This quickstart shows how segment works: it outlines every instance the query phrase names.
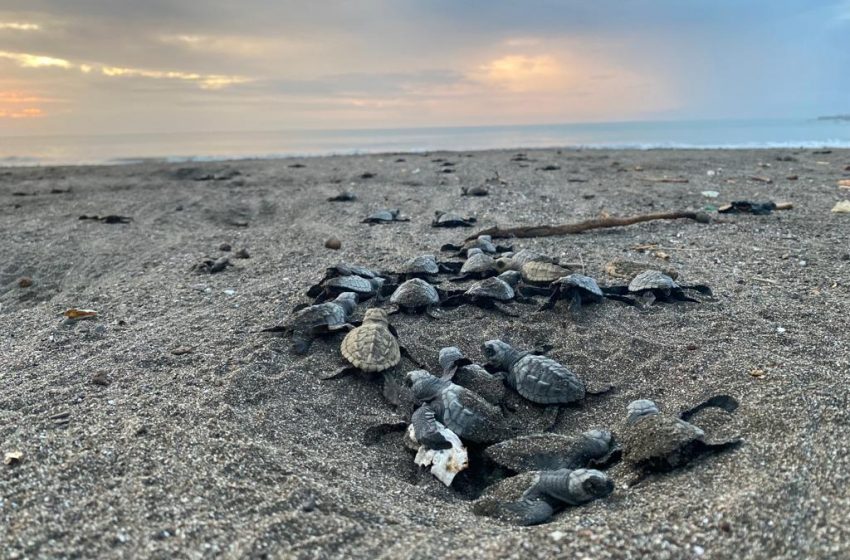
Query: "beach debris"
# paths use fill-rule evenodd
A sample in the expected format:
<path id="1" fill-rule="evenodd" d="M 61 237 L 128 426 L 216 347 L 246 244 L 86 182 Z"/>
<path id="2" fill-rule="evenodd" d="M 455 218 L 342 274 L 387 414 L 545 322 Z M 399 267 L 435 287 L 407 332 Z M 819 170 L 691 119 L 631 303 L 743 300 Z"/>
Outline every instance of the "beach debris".
<path id="1" fill-rule="evenodd" d="M 177 356 L 188 354 L 194 351 L 193 350 L 192 348 L 187 346 L 179 346 L 171 350 L 171 354 Z"/>
<path id="2" fill-rule="evenodd" d="M 748 179 L 755 182 L 767 183 L 768 184 L 773 183 L 773 180 L 771 178 L 764 176 L 749 176 Z"/>
<path id="3" fill-rule="evenodd" d="M 356 194 L 348 191 L 343 191 L 338 194 L 327 199 L 329 201 L 342 202 L 346 202 L 355 201 L 357 198 Z"/>
<path id="4" fill-rule="evenodd" d="M 848 189 L 850 189 L 850 179 L 843 179 L 838 181 L 838 184 L 839 188 Z"/>
<path id="5" fill-rule="evenodd" d="M 412 425 L 417 442 L 438 440 L 435 424 L 426 420 L 432 418 L 446 427 L 463 440 L 475 443 L 493 443 L 501 439 L 504 420 L 501 410 L 476 393 L 447 379 L 434 376 L 424 370 L 413 370 L 405 376 L 416 402 L 423 403 L 414 414 Z"/>
<path id="6" fill-rule="evenodd" d="M 32 286 L 33 282 L 32 278 L 25 276 L 24 277 L 20 277 L 17 282 L 17 285 L 21 288 L 27 288 Z"/>
<path id="7" fill-rule="evenodd" d="M 461 196 L 470 196 L 481 197 L 489 195 L 489 188 L 485 185 L 478 185 L 471 187 L 463 187 L 461 192 Z"/>
<path id="8" fill-rule="evenodd" d="M 708 190 L 700 192 L 702 196 L 708 198 L 715 198 L 719 197 L 720 193 L 717 191 L 709 190 Z"/>
<path id="9" fill-rule="evenodd" d="M 98 311 L 90 309 L 70 308 L 63 312 L 63 316 L 72 321 L 94 318 L 98 315 Z"/>
<path id="10" fill-rule="evenodd" d="M 390 298 L 390 303 L 396 305 L 398 310 L 408 313 L 420 313 L 424 312 L 430 314 L 430 310 L 440 302 L 440 296 L 436 288 L 421 278 L 413 278 L 400 284 L 392 294 Z"/>
<path id="11" fill-rule="evenodd" d="M 561 170 L 560 166 L 550 164 L 545 166 L 538 168 L 538 170 L 543 171 L 552 171 Z"/>
<path id="12" fill-rule="evenodd" d="M 78 220 L 88 220 L 99 221 L 103 223 L 110 224 L 127 224 L 131 222 L 133 218 L 124 216 L 116 215 L 96 216 L 98 215 L 87 216 L 89 215 L 81 215 Z"/>
<path id="13" fill-rule="evenodd" d="M 451 212 L 436 211 L 434 220 L 432 222 L 432 227 L 446 228 L 471 227 L 476 222 L 476 218 L 472 217 L 463 217 L 458 214 Z"/>
<path id="14" fill-rule="evenodd" d="M 835 204 L 831 210 L 831 212 L 836 213 L 850 213 L 850 200 L 844 200 Z"/>
<path id="15" fill-rule="evenodd" d="M 325 249 L 326 248 L 334 250 L 339 250 L 341 247 L 341 242 L 336 236 L 332 236 L 324 242 Z"/>
<path id="16" fill-rule="evenodd" d="M 811 154 L 818 155 L 825 155 L 832 154 L 832 150 L 815 150 L 811 152 L 813 153 Z"/>
<path id="17" fill-rule="evenodd" d="M 360 178 L 365 180 L 368 179 L 374 178 L 376 175 L 375 173 L 369 172 L 365 172 L 360 175 Z"/>
<path id="18" fill-rule="evenodd" d="M 517 350 L 505 342 L 496 339 L 483 342 L 482 349 L 487 364 L 506 372 L 505 380 L 508 385 L 529 401 L 541 404 L 566 404 L 582 400 L 586 395 L 586 387 L 577 375 L 565 366 L 552 359 L 545 356 Z"/>
<path id="19" fill-rule="evenodd" d="M 776 203 L 772 201 L 768 201 L 759 203 L 744 200 L 742 201 L 734 201 L 729 204 L 717 208 L 719 213 L 733 213 L 731 214 L 746 213 L 756 215 L 767 215 L 776 210 L 783 210 L 792 209 L 793 205 L 787 202 L 781 203 Z"/>
<path id="20" fill-rule="evenodd" d="M 250 253 L 244 248 L 239 248 L 234 254 L 235 257 L 241 259 L 246 259 L 250 258 Z"/>
<path id="21" fill-rule="evenodd" d="M 554 236 L 575 234 L 594 229 L 620 227 L 649 221 L 658 220 L 690 219 L 702 223 L 710 223 L 710 218 L 707 213 L 686 211 L 649 214 L 626 217 L 615 217 L 609 216 L 571 224 L 525 226 L 509 228 L 492 227 L 478 232 L 466 239 L 473 239 L 481 235 L 489 235 L 493 238 L 508 238 L 512 237 L 525 238 Z"/>
<path id="22" fill-rule="evenodd" d="M 204 273 L 213 274 L 221 272 L 232 265 L 228 257 L 220 257 L 215 259 L 208 257 L 204 257 L 200 263 L 193 265 L 192 270 L 198 273 Z"/>
<path id="23" fill-rule="evenodd" d="M 644 178 L 641 178 L 642 181 L 655 183 L 682 184 L 689 183 L 689 179 L 685 178 L 679 178 L 657 177 L 648 177 Z"/>
<path id="24" fill-rule="evenodd" d="M 571 469 L 604 466 L 618 458 L 619 452 L 612 433 L 607 430 L 593 429 L 575 436 L 571 436 L 553 433 L 543 433 L 519 436 L 487 447 L 484 451 L 485 456 L 503 468 L 519 473 L 537 470 L 566 468 Z"/>
<path id="25" fill-rule="evenodd" d="M 614 489 L 614 482 L 608 475 L 598 470 L 581 468 L 577 469 L 564 469 L 555 470 L 529 471 L 503 480 L 487 488 L 480 498 L 475 501 L 472 508 L 476 515 L 498 518 L 506 522 L 523 526 L 537 525 L 549 521 L 556 512 L 568 506 L 578 506 L 610 495 Z"/>
<path id="26" fill-rule="evenodd" d="M 411 220 L 407 217 L 402 216 L 399 209 L 382 209 L 371 214 L 361 222 L 363 223 L 378 224 L 396 222 L 406 222 Z"/>
<path id="27" fill-rule="evenodd" d="M 232 179 L 241 175 L 241 172 L 235 169 L 227 169 L 218 174 L 207 172 L 204 168 L 194 167 L 183 167 L 178 169 L 174 173 L 174 178 L 180 180 L 209 181 L 220 181 Z"/>
<path id="28" fill-rule="evenodd" d="M 625 279 L 629 281 L 642 272 L 652 268 L 659 270 L 673 279 L 678 278 L 678 272 L 675 268 L 669 267 L 659 267 L 656 265 L 643 262 L 621 259 L 615 259 L 605 264 L 604 269 L 605 273 L 612 277 Z"/>
<path id="29" fill-rule="evenodd" d="M 332 379 L 355 372 L 365 372 L 370 373 L 384 371 L 394 367 L 400 362 L 402 350 L 396 336 L 389 323 L 386 310 L 378 308 L 371 308 L 367 310 L 361 325 L 348 332 L 343 340 L 340 349 L 343 357 L 350 365 L 323 379 Z"/>
<path id="30" fill-rule="evenodd" d="M 230 252 L 232 248 L 232 247 L 229 243 L 225 242 L 224 242 L 219 245 L 218 249 L 221 251 L 226 252 Z"/>
<path id="31" fill-rule="evenodd" d="M 628 295 L 634 295 L 638 302 L 645 306 L 651 305 L 657 301 L 665 302 L 684 301 L 700 303 L 700 301 L 687 295 L 684 290 L 692 290 L 707 295 L 712 293 L 709 287 L 704 285 L 679 285 L 669 276 L 658 270 L 649 269 L 635 276 L 627 286 L 611 286 L 602 289 L 604 293 L 623 296 Z"/>
<path id="32" fill-rule="evenodd" d="M 518 299 L 525 301 L 524 297 L 517 298 L 516 289 L 521 279 L 521 272 L 510 270 L 504 272 L 498 276 L 486 278 L 475 283 L 467 289 L 451 292 L 440 305 L 444 307 L 455 307 L 465 304 L 469 304 L 488 309 L 494 309 L 508 315 L 514 315 L 501 307 L 500 303 L 508 303 Z"/>
<path id="33" fill-rule="evenodd" d="M 797 175 L 790 175 L 786 177 L 786 180 L 793 181 L 795 181 L 799 179 L 799 176 Z"/>
<path id="34" fill-rule="evenodd" d="M 417 465 L 425 467 L 431 466 L 430 472 L 447 487 L 451 485 L 457 474 L 468 468 L 469 460 L 466 448 L 456 434 L 434 419 L 434 431 L 450 445 L 446 448 L 432 448 L 425 444 L 421 444 L 416 440 L 414 426 L 410 425 L 407 432 L 408 437 L 414 445 L 419 445 L 414 461 Z"/>
<path id="35" fill-rule="evenodd" d="M 342 292 L 333 301 L 309 306 L 296 311 L 284 324 L 262 329 L 261 332 L 286 333 L 292 333 L 293 345 L 293 351 L 298 354 L 306 354 L 310 348 L 313 338 L 355 328 L 348 322 L 351 315 L 356 308 L 358 301 L 356 294 L 352 292 Z"/>
<path id="36" fill-rule="evenodd" d="M 4 464 L 8 466 L 14 466 L 22 462 L 24 456 L 23 452 L 16 450 L 4 452 Z"/>
<path id="37" fill-rule="evenodd" d="M 727 395 L 717 395 L 678 415 L 678 417 L 661 412 L 659 408 L 653 401 L 645 399 L 633 401 L 627 406 L 627 417 L 622 429 L 619 433 L 622 440 L 624 461 L 636 472 L 638 478 L 629 485 L 632 486 L 650 474 L 657 472 L 667 472 L 683 466 L 693 460 L 710 453 L 732 449 L 740 445 L 743 440 L 735 439 L 719 441 L 710 441 L 703 430 L 687 421 L 696 414 L 707 408 L 719 408 L 729 413 L 734 412 L 738 406 L 737 400 Z"/>

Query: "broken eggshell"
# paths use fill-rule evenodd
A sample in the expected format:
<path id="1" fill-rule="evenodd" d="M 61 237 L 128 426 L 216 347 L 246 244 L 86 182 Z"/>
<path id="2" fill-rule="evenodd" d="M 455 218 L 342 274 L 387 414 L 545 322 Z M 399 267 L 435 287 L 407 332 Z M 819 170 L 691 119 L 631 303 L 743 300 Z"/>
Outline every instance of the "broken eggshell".
<path id="1" fill-rule="evenodd" d="M 407 438 L 419 448 L 413 462 L 424 467 L 431 466 L 430 472 L 446 486 L 450 486 L 455 476 L 460 472 L 468 468 L 468 455 L 465 447 L 457 435 L 437 421 L 440 434 L 451 444 L 450 448 L 437 450 L 428 448 L 423 445 L 419 445 L 415 437 L 412 424 L 408 427 Z"/>

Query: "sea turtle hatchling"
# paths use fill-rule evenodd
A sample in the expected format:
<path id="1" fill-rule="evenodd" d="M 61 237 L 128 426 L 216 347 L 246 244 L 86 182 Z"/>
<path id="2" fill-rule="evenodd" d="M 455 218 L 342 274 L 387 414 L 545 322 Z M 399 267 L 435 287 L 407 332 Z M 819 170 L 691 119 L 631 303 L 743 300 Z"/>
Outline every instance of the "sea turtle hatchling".
<path id="1" fill-rule="evenodd" d="M 508 385 L 528 400 L 540 404 L 566 404 L 582 400 L 588 392 L 583 382 L 570 369 L 554 360 L 545 356 L 517 350 L 501 340 L 489 340 L 482 345 L 482 350 L 488 364 L 507 372 L 505 379 Z M 589 392 L 590 394 L 605 393 L 610 387 L 602 391 Z"/>
<path id="2" fill-rule="evenodd" d="M 478 394 L 493 405 L 501 406 L 505 400 L 506 388 L 502 378 L 491 374 L 484 368 L 465 357 L 458 347 L 444 347 L 439 350 L 439 362 L 443 372 L 442 379 L 447 379 Z"/>
<path id="3" fill-rule="evenodd" d="M 449 380 L 436 377 L 424 370 L 416 370 L 406 374 L 414 397 L 417 401 L 423 403 L 420 408 L 433 410 L 435 419 L 464 440 L 476 443 L 492 443 L 499 440 L 502 434 L 503 419 L 500 409 L 488 402 L 484 398 L 472 391 L 456 384 Z M 416 440 L 420 442 L 432 440 L 437 437 L 430 433 L 434 424 L 421 421 L 431 416 L 425 411 L 419 411 L 414 416 L 413 428 Z"/>
<path id="4" fill-rule="evenodd" d="M 403 350 L 399 345 L 396 334 L 389 323 L 386 311 L 379 308 L 369 308 L 366 312 L 361 325 L 348 332 L 342 342 L 340 349 L 342 356 L 350 365 L 323 379 L 330 379 L 340 377 L 349 373 L 360 371 L 370 373 L 386 371 L 397 365 L 400 361 Z"/>
<path id="5" fill-rule="evenodd" d="M 494 309 L 508 315 L 514 315 L 500 306 L 501 304 L 517 301 L 524 302 L 528 301 L 525 297 L 517 294 L 517 286 L 521 279 L 521 273 L 509 270 L 497 276 L 486 278 L 475 283 L 467 289 L 449 292 L 448 296 L 440 305 L 446 307 L 454 307 L 465 304 L 469 304 L 488 309 Z"/>
<path id="6" fill-rule="evenodd" d="M 740 438 L 722 441 L 708 441 L 703 430 L 687 421 L 698 411 L 712 407 L 720 408 L 730 413 L 737 409 L 738 403 L 734 398 L 726 395 L 718 395 L 679 415 L 679 417 L 663 413 L 653 401 L 645 399 L 633 401 L 627 406 L 627 416 L 620 434 L 623 450 L 623 458 L 626 464 L 632 467 L 638 476 L 632 485 L 654 472 L 666 472 L 683 466 L 695 459 L 706 454 L 734 448 L 741 444 Z"/>
<path id="7" fill-rule="evenodd" d="M 610 430 L 592 429 L 575 436 L 552 433 L 540 433 L 520 436 L 491 445 L 484 450 L 484 455 L 501 467 L 515 473 L 537 470 L 556 470 L 564 468 L 571 469 L 591 467 L 597 468 L 608 465 L 619 459 L 620 451 Z"/>
<path id="8" fill-rule="evenodd" d="M 466 240 L 462 245 L 448 244 L 441 246 L 441 251 L 450 251 L 455 253 L 455 256 L 466 257 L 469 249 L 479 249 L 488 254 L 506 253 L 513 250 L 511 246 L 504 246 L 495 244 L 490 235 L 480 235 L 473 239 Z"/>
<path id="9" fill-rule="evenodd" d="M 350 275 L 346 276 L 337 276 L 324 281 L 320 285 L 311 287 L 307 293 L 308 297 L 316 293 L 314 303 L 319 303 L 335 297 L 344 292 L 351 292 L 356 293 L 360 301 L 364 301 L 375 296 L 380 294 L 385 283 L 385 279 L 381 277 L 365 278 L 355 275 Z"/>
<path id="10" fill-rule="evenodd" d="M 432 227 L 445 228 L 470 227 L 476 222 L 476 218 L 472 217 L 463 217 L 458 214 L 451 212 L 446 212 L 436 211 L 434 220 L 432 222 Z"/>
<path id="11" fill-rule="evenodd" d="M 400 283 L 413 278 L 419 278 L 433 281 L 436 276 L 443 272 L 458 272 L 463 263 L 439 262 L 434 255 L 420 255 L 411 258 L 404 262 L 396 274 Z"/>
<path id="12" fill-rule="evenodd" d="M 324 285 L 327 281 L 337 277 L 350 276 L 358 276 L 364 279 L 370 279 L 381 278 L 383 275 L 378 271 L 357 265 L 341 262 L 326 269 L 323 278 L 307 290 L 307 296 L 316 298 L 324 289 Z"/>
<path id="13" fill-rule="evenodd" d="M 522 249 L 514 253 L 508 253 L 497 259 L 494 264 L 497 270 L 501 272 L 508 270 L 515 270 L 520 271 L 525 264 L 536 261 L 557 264 L 556 259 L 528 249 Z"/>
<path id="14" fill-rule="evenodd" d="M 265 329 L 261 332 L 281 332 L 293 334 L 293 350 L 299 354 L 304 354 L 308 351 L 314 337 L 343 330 L 355 328 L 347 321 L 358 304 L 357 295 L 352 292 L 343 292 L 334 301 L 309 306 L 295 312 L 285 324 Z"/>
<path id="15" fill-rule="evenodd" d="M 361 223 L 376 224 L 381 224 L 395 222 L 406 222 L 411 220 L 407 217 L 402 216 L 399 209 L 383 209 L 375 212 L 366 217 Z"/>
<path id="16" fill-rule="evenodd" d="M 440 300 L 440 295 L 437 289 L 426 281 L 419 278 L 414 278 L 404 282 L 397 287 L 390 297 L 390 303 L 395 305 L 399 311 L 410 313 L 420 313 L 424 312 L 430 314 L 430 310 L 439 304 Z"/>
<path id="17" fill-rule="evenodd" d="M 605 293 L 615 295 L 633 295 L 641 304 L 650 305 L 656 301 L 668 302 L 673 301 L 686 301 L 699 303 L 699 301 L 687 295 L 684 290 L 692 290 L 707 295 L 711 295 L 710 287 L 703 285 L 681 285 L 659 270 L 647 270 L 634 277 L 628 286 L 614 286 L 603 289 Z"/>
<path id="18" fill-rule="evenodd" d="M 529 261 L 522 265 L 520 269 L 523 281 L 530 284 L 543 284 L 548 285 L 571 273 L 570 269 L 555 263 L 543 261 Z"/>
<path id="19" fill-rule="evenodd" d="M 604 270 L 606 274 L 612 277 L 624 279 L 630 281 L 636 276 L 650 268 L 659 270 L 674 280 L 678 278 L 678 272 L 675 268 L 668 266 L 660 266 L 648 263 L 624 259 L 615 259 L 605 264 Z"/>
<path id="20" fill-rule="evenodd" d="M 581 468 L 572 470 L 565 468 L 556 470 L 524 472 L 516 476 L 505 479 L 487 488 L 479 499 L 475 501 L 472 508 L 476 515 L 494 517 L 510 523 L 527 526 L 545 523 L 558 511 L 568 506 L 578 506 L 610 495 L 614 489 L 613 480 L 605 473 L 597 470 Z"/>
<path id="21" fill-rule="evenodd" d="M 591 303 L 601 303 L 606 297 L 634 305 L 633 300 L 627 297 L 614 294 L 605 294 L 594 278 L 588 276 L 574 273 L 560 278 L 550 284 L 548 289 L 529 286 L 523 289 L 523 293 L 527 295 L 531 293 L 538 295 L 548 290 L 549 299 L 540 309 L 553 309 L 557 301 L 563 299 L 569 301 L 569 308 L 571 312 L 576 312 L 584 305 Z"/>
<path id="22" fill-rule="evenodd" d="M 467 253 L 467 258 L 460 270 L 460 275 L 450 279 L 453 282 L 459 282 L 471 279 L 480 279 L 495 275 L 496 271 L 493 258 L 479 249 L 469 249 Z"/>

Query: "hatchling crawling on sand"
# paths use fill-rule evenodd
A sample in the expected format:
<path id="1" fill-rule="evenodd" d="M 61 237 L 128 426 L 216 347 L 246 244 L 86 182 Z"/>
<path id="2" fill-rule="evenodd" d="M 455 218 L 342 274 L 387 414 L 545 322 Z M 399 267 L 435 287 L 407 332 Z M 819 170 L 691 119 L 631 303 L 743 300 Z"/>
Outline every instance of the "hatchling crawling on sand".
<path id="1" fill-rule="evenodd" d="M 591 277 L 579 274 L 570 274 L 551 283 L 548 289 L 549 300 L 543 305 L 541 309 L 552 309 L 559 299 L 564 299 L 568 301 L 570 311 L 576 312 L 584 305 L 591 303 L 602 303 L 606 297 L 619 300 L 631 304 L 635 304 L 630 298 L 613 294 L 605 294 L 596 281 Z M 526 287 L 523 292 L 538 295 L 546 292 L 545 288 Z"/>
<path id="2" fill-rule="evenodd" d="M 482 345 L 482 350 L 488 364 L 507 372 L 505 378 L 507 384 L 525 398 L 539 404 L 567 404 L 584 399 L 587 393 L 585 385 L 571 370 L 554 360 L 545 356 L 517 350 L 501 340 L 489 340 Z"/>
<path id="3" fill-rule="evenodd" d="M 515 270 L 520 271 L 525 264 L 535 261 L 551 263 L 556 264 L 556 259 L 528 249 L 522 249 L 514 253 L 507 253 L 495 261 L 495 266 L 500 273 L 506 270 Z"/>
<path id="4" fill-rule="evenodd" d="M 505 253 L 511 251 L 513 247 L 494 244 L 491 235 L 479 235 L 477 238 L 465 241 L 462 245 L 448 244 L 441 246 L 441 251 L 450 251 L 455 253 L 455 256 L 463 257 L 467 256 L 467 252 L 471 249 L 478 249 L 487 254 Z"/>
<path id="5" fill-rule="evenodd" d="M 365 278 L 355 275 L 349 275 L 347 276 L 338 276 L 324 281 L 320 284 L 312 287 L 308 290 L 307 295 L 315 298 L 315 303 L 319 303 L 335 297 L 344 292 L 351 292 L 356 293 L 360 301 L 364 301 L 377 295 L 380 294 L 386 279 L 379 277 L 369 278 Z"/>
<path id="6" fill-rule="evenodd" d="M 458 272 L 463 263 L 441 262 L 437 261 L 435 255 L 420 255 L 407 260 L 402 265 L 396 273 L 399 282 L 403 282 L 415 278 L 419 278 L 433 281 L 436 276 L 442 272 Z"/>
<path id="7" fill-rule="evenodd" d="M 440 295 L 437 289 L 426 281 L 419 278 L 414 278 L 404 282 L 397 287 L 390 297 L 390 303 L 396 306 L 397 310 L 408 313 L 426 313 L 430 314 L 432 308 L 438 305 L 440 301 Z"/>
<path id="8" fill-rule="evenodd" d="M 476 218 L 472 217 L 462 217 L 461 215 L 451 212 L 446 212 L 436 211 L 434 220 L 432 222 L 432 227 L 446 228 L 467 227 L 471 227 L 476 222 Z"/>
<path id="9" fill-rule="evenodd" d="M 673 301 L 686 301 L 699 303 L 699 301 L 687 295 L 685 290 L 692 290 L 707 295 L 711 295 L 710 287 L 703 285 L 681 285 L 659 270 L 647 270 L 634 277 L 628 286 L 616 286 L 605 288 L 604 292 L 613 295 L 633 295 L 641 304 L 650 305 L 656 301 L 668 302 Z"/>
<path id="10" fill-rule="evenodd" d="M 359 371 L 368 373 L 381 372 L 394 367 L 400 362 L 402 352 L 406 353 L 398 342 L 396 333 L 389 323 L 386 311 L 379 308 L 371 308 L 367 310 L 361 325 L 349 332 L 343 340 L 340 348 L 342 356 L 350 365 L 324 378 L 328 379 L 335 378 L 351 373 Z"/>
<path id="11" fill-rule="evenodd" d="M 550 433 L 541 433 L 516 437 L 487 447 L 484 452 L 485 456 L 504 469 L 518 473 L 536 470 L 556 470 L 565 468 L 570 469 L 605 466 L 619 459 L 620 451 L 610 430 L 593 429 L 575 436 Z"/>
<path id="12" fill-rule="evenodd" d="M 467 259 L 463 264 L 460 270 L 460 275 L 450 279 L 454 282 L 459 282 L 471 279 L 480 279 L 495 275 L 496 271 L 493 258 L 482 251 L 474 248 L 467 251 Z"/>
<path id="13" fill-rule="evenodd" d="M 500 410 L 475 392 L 455 384 L 449 380 L 436 377 L 424 370 L 416 370 L 407 374 L 407 379 L 410 384 L 413 395 L 416 400 L 423 403 L 420 408 L 428 409 L 434 412 L 434 418 L 463 440 L 478 443 L 493 443 L 501 438 L 504 419 Z M 423 421 L 431 417 L 428 412 L 419 410 L 414 416 L 413 428 L 418 442 L 433 440 L 437 437 L 431 433 L 434 424 Z"/>
<path id="14" fill-rule="evenodd" d="M 357 295 L 352 292 L 343 292 L 333 301 L 309 306 L 295 312 L 285 324 L 265 329 L 262 332 L 281 332 L 293 334 L 293 348 L 296 353 L 304 354 L 308 351 L 313 339 L 324 334 L 332 333 L 355 328 L 347 321 L 358 304 Z"/>
<path id="15" fill-rule="evenodd" d="M 633 401 L 627 406 L 627 416 L 620 434 L 623 450 L 623 459 L 637 473 L 637 479 L 631 483 L 635 484 L 653 472 L 666 472 L 683 466 L 700 456 L 737 447 L 741 442 L 740 438 L 722 441 L 709 441 L 704 431 L 686 420 L 702 409 L 716 407 L 731 413 L 737 408 L 738 404 L 734 398 L 724 395 L 718 395 L 682 413 L 678 417 L 661 412 L 659 408 L 653 401 L 644 399 Z"/>
<path id="16" fill-rule="evenodd" d="M 525 297 L 517 295 L 516 288 L 522 278 L 518 271 L 506 271 L 498 276 L 486 278 L 475 283 L 467 289 L 450 292 L 448 296 L 440 305 L 446 307 L 455 307 L 465 304 L 469 304 L 488 309 L 495 309 L 503 313 L 511 315 L 508 311 L 502 308 L 500 304 L 509 303 L 513 301 L 528 301 Z"/>
<path id="17" fill-rule="evenodd" d="M 584 468 L 572 469 L 564 469 L 525 472 L 503 480 L 487 488 L 480 498 L 472 505 L 473 512 L 477 515 L 493 517 L 509 523 L 528 526 L 544 523 L 550 519 L 554 513 L 568 506 L 578 506 L 610 495 L 614 489 L 613 480 L 605 473 L 597 470 Z"/>
<path id="18" fill-rule="evenodd" d="M 443 372 L 442 379 L 448 379 L 479 394 L 490 403 L 498 406 L 502 405 L 505 398 L 506 388 L 502 378 L 491 374 L 484 368 L 465 357 L 458 347 L 444 347 L 439 350 L 439 362 Z"/>
<path id="19" fill-rule="evenodd" d="M 382 209 L 371 214 L 361 222 L 371 224 L 379 224 L 395 222 L 406 222 L 411 220 L 408 217 L 402 216 L 399 209 Z"/>

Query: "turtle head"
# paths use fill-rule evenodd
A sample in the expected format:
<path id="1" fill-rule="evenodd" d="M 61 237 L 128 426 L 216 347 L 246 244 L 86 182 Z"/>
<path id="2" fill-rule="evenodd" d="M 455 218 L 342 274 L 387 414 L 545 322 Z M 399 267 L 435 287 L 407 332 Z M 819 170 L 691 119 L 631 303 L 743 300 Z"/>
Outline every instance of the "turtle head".
<path id="1" fill-rule="evenodd" d="M 576 469 L 571 472 L 569 476 L 569 488 L 570 498 L 576 503 L 582 503 L 605 497 L 611 494 L 614 489 L 614 483 L 612 479 L 604 473 L 600 471 L 592 469 Z"/>
<path id="2" fill-rule="evenodd" d="M 507 270 L 500 273 L 498 277 L 500 279 L 512 287 L 516 287 L 521 279 L 521 272 L 514 270 Z"/>
<path id="3" fill-rule="evenodd" d="M 358 300 L 357 295 L 353 292 L 343 292 L 337 296 L 333 303 L 335 303 L 344 309 L 346 316 L 350 315 L 354 310 L 358 304 Z"/>
<path id="4" fill-rule="evenodd" d="M 639 418 L 659 413 L 660 411 L 656 404 L 652 401 L 647 399 L 639 399 L 628 404 L 627 409 L 627 415 L 626 424 L 634 424 Z"/>
<path id="5" fill-rule="evenodd" d="M 500 340 L 490 340 L 483 343 L 482 350 L 487 363 L 502 368 L 508 368 L 521 357 L 517 351 L 512 348 L 509 344 Z"/>
<path id="6" fill-rule="evenodd" d="M 384 309 L 378 308 L 370 308 L 366 310 L 363 320 L 363 323 L 382 323 L 388 326 L 388 317 L 387 313 Z"/>
<path id="7" fill-rule="evenodd" d="M 414 398 L 418 401 L 430 401 L 437 397 L 448 382 L 442 380 L 432 375 L 428 372 L 424 370 L 415 370 L 410 372 L 406 376 L 406 380 L 410 385 Z"/>
<path id="8" fill-rule="evenodd" d="M 464 358 L 463 354 L 459 348 L 455 347 L 446 347 L 439 350 L 439 363 L 444 372 L 452 368 L 460 360 Z"/>
<path id="9" fill-rule="evenodd" d="M 504 256 L 499 258 L 494 261 L 494 266 L 497 272 L 502 273 L 508 271 L 516 270 L 515 262 L 513 257 Z"/>
<path id="10" fill-rule="evenodd" d="M 471 248 L 467 250 L 467 258 L 469 258 L 475 255 L 479 254 L 483 254 L 483 252 L 480 248 L 474 247 L 476 248 Z"/>
<path id="11" fill-rule="evenodd" d="M 608 430 L 592 429 L 581 434 L 587 439 L 593 442 L 594 446 L 598 446 L 600 450 L 604 448 L 606 450 L 610 449 L 613 445 L 614 442 L 612 433 Z"/>
<path id="12" fill-rule="evenodd" d="M 368 281 L 375 291 L 376 292 L 380 292 L 386 280 L 385 278 L 381 277 L 375 277 L 373 278 L 369 278 Z"/>

